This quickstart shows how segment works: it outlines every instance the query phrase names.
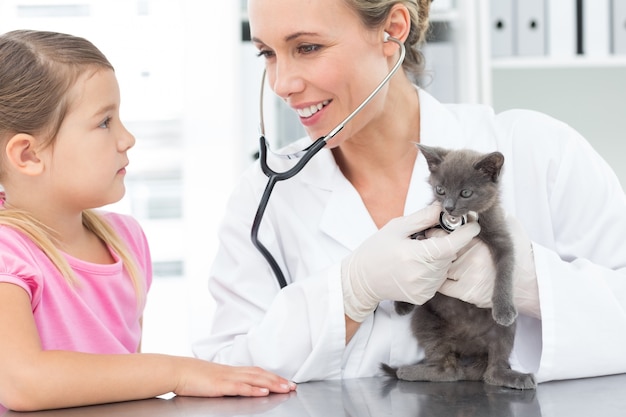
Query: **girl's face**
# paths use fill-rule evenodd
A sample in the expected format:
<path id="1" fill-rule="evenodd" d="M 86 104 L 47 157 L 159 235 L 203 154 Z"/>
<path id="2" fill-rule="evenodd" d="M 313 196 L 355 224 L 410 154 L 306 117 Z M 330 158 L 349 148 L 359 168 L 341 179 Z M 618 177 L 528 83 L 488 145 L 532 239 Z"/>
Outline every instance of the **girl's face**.
<path id="1" fill-rule="evenodd" d="M 46 180 L 56 202 L 63 204 L 72 209 L 80 210 L 98 207 L 115 202 L 122 198 L 125 192 L 124 179 L 128 163 L 127 150 L 134 145 L 135 139 L 124 127 L 119 117 L 120 95 L 118 84 L 114 72 L 107 69 L 99 69 L 95 71 L 88 71 L 81 75 L 69 92 L 70 102 L 69 110 L 61 126 L 54 144 L 43 151 L 43 155 L 47 160 L 48 170 Z"/>
<path id="2" fill-rule="evenodd" d="M 387 58 L 383 53 L 383 31 L 373 31 L 365 28 L 357 15 L 341 0 L 249 0 L 248 8 L 252 40 L 266 64 L 268 86 L 299 114 L 300 120 L 310 137 L 315 139 L 328 133 L 358 107 L 361 103 L 387 74 L 389 69 Z M 383 117 L 385 88 L 329 143 L 331 147 L 337 146 L 367 125 L 375 117 Z"/>

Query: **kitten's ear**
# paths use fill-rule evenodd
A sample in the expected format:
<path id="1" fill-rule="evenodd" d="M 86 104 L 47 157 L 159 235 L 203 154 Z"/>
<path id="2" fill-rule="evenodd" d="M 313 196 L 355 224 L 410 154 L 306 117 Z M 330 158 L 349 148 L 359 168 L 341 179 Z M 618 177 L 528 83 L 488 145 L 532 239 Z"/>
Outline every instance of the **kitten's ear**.
<path id="1" fill-rule="evenodd" d="M 420 144 L 417 144 L 418 148 L 424 156 L 427 162 L 430 171 L 435 171 L 443 161 L 448 152 L 448 151 L 442 148 L 436 147 L 432 147 Z"/>
<path id="2" fill-rule="evenodd" d="M 497 182 L 499 176 L 504 162 L 504 156 L 499 152 L 493 152 L 488 154 L 475 163 L 474 166 L 475 169 L 479 170 L 489 177 L 493 182 Z"/>

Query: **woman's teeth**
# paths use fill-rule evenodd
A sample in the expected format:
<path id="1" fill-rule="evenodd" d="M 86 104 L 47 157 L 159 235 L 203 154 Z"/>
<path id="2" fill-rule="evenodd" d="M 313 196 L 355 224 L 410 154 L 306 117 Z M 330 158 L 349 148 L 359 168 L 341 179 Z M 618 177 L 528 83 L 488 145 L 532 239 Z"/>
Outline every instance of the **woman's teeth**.
<path id="1" fill-rule="evenodd" d="M 316 113 L 329 103 L 329 99 L 315 105 L 312 105 L 308 107 L 300 109 L 297 109 L 297 112 L 300 117 L 308 118 L 309 117 Z"/>

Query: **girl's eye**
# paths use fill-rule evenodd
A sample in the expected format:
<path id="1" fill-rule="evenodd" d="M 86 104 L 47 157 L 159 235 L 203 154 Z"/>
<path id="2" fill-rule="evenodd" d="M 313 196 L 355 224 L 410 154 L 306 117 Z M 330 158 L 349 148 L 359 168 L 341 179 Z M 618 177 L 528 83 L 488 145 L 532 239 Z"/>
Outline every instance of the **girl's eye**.
<path id="1" fill-rule="evenodd" d="M 438 185 L 435 188 L 436 193 L 440 195 L 445 195 L 445 190 L 442 186 Z"/>
<path id="2" fill-rule="evenodd" d="M 111 120 L 111 117 L 106 117 L 104 121 L 97 127 L 105 129 L 109 128 Z"/>
<path id="3" fill-rule="evenodd" d="M 465 189 L 461 191 L 460 195 L 464 198 L 468 198 L 472 196 L 473 192 L 471 190 Z"/>

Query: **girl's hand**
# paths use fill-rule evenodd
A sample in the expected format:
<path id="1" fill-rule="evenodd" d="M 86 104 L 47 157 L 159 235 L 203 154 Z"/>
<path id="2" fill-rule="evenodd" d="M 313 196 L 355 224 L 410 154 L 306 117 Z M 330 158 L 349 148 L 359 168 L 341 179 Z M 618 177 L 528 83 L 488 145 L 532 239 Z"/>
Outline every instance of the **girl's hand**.
<path id="1" fill-rule="evenodd" d="M 180 371 L 179 383 L 173 393 L 182 396 L 214 397 L 225 396 L 246 396 L 250 397 L 267 396 L 270 392 L 277 393 L 288 393 L 296 389 L 296 384 L 270 372 L 257 367 L 229 366 L 191 358 L 183 358 L 184 364 Z"/>

